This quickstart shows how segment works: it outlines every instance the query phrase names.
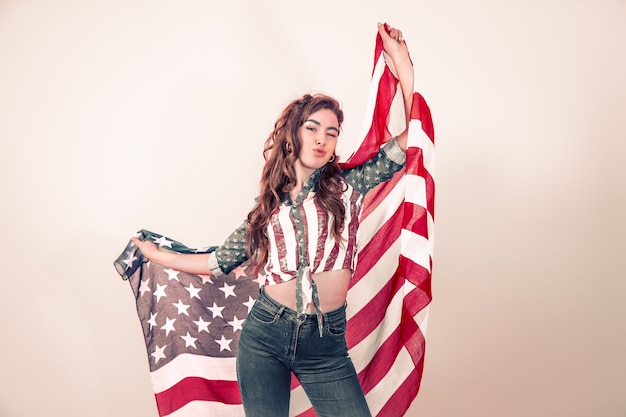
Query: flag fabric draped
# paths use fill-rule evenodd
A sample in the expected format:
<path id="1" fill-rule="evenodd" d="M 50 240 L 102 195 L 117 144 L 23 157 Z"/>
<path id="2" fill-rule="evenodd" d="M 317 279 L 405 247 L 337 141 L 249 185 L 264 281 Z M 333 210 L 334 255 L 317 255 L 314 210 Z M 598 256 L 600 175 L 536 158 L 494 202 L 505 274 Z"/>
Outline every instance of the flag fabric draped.
<path id="1" fill-rule="evenodd" d="M 431 300 L 431 283 L 434 229 L 434 131 L 429 108 L 420 93 L 414 93 L 410 120 L 406 166 L 389 181 L 372 190 L 365 198 L 358 235 L 358 261 L 348 294 L 348 325 L 346 335 L 349 351 L 373 415 L 381 417 L 403 416 L 417 395 L 424 365 L 425 333 L 428 305 Z M 221 278 L 191 275 L 148 262 L 130 241 L 114 264 L 121 276 L 129 281 L 136 300 L 137 311 L 144 334 L 152 383 L 160 416 L 186 417 L 202 415 L 243 417 L 244 413 L 236 382 L 235 365 L 238 338 L 242 324 L 259 292 L 259 285 L 247 263 Z M 346 168 L 360 164 L 372 157 L 391 136 L 388 130 L 389 113 L 398 82 L 385 62 L 381 37 L 377 36 L 372 79 L 361 143 L 357 151 L 342 165 Z M 185 253 L 210 253 L 215 247 L 193 249 L 158 234 L 142 230 L 139 238 L 153 240 L 164 249 Z M 303 389 L 293 377 L 290 416 L 315 416 Z"/>

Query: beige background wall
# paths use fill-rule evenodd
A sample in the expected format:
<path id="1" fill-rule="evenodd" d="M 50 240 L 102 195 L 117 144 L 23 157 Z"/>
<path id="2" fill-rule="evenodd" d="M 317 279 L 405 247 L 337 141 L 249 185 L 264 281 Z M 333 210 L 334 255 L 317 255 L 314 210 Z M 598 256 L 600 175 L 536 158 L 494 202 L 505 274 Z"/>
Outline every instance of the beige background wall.
<path id="1" fill-rule="evenodd" d="M 339 151 L 346 157 L 361 126 L 377 21 L 387 21 L 403 29 L 415 63 L 418 83 L 433 112 L 437 138 L 437 238 L 428 350 L 422 389 L 409 415 L 424 417 L 625 417 L 626 413 L 625 191 L 626 3 L 622 0 L 316 1 L 238 1 L 0 0 L 0 269 L 0 417 L 53 416 L 156 416 L 140 329 L 128 285 L 118 277 L 111 263 L 139 227 L 154 230 L 192 245 L 219 243 L 246 213 L 256 192 L 262 142 L 281 108 L 291 99 L 308 91 L 329 93 L 341 99 L 348 116 Z"/>

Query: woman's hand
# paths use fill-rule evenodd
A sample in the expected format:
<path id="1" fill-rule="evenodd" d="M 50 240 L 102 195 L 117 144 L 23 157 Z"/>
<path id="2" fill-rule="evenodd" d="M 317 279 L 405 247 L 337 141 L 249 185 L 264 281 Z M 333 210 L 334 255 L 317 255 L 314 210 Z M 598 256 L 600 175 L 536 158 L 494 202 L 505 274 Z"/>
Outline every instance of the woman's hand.
<path id="1" fill-rule="evenodd" d="M 143 255 L 145 257 L 151 261 L 155 261 L 155 258 L 157 258 L 160 251 L 158 246 L 154 242 L 146 241 L 140 241 L 137 237 L 133 237 L 131 240 L 139 249 Z"/>
<path id="2" fill-rule="evenodd" d="M 383 48 L 392 60 L 395 66 L 406 61 L 410 61 L 407 45 L 404 41 L 403 35 L 401 31 L 386 24 L 378 23 L 378 30 L 383 42 Z"/>
<path id="3" fill-rule="evenodd" d="M 165 267 L 192 274 L 213 276 L 213 274 L 208 265 L 209 253 L 193 254 L 186 254 L 178 253 L 166 250 L 161 251 L 158 245 L 153 242 L 147 241 L 142 241 L 134 236 L 131 240 L 140 250 L 144 257 L 153 262 Z"/>

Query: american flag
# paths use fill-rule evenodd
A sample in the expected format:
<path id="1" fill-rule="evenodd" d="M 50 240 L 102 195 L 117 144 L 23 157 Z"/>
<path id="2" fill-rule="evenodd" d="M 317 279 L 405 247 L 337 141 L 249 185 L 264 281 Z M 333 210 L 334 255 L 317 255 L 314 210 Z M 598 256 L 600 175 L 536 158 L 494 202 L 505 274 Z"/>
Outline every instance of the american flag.
<path id="1" fill-rule="evenodd" d="M 410 119 L 406 166 L 390 180 L 370 192 L 365 198 L 358 238 L 358 262 L 348 294 L 348 327 L 346 335 L 349 351 L 373 415 L 381 417 L 403 416 L 418 393 L 424 364 L 425 338 L 428 305 L 431 300 L 434 212 L 434 132 L 429 108 L 421 95 L 415 92 Z M 259 292 L 259 285 L 252 275 L 251 267 L 246 263 L 220 279 L 187 274 L 147 262 L 135 246 L 130 242 L 114 264 L 124 279 L 128 279 L 136 299 L 137 310 L 144 333 L 153 387 L 160 416 L 187 417 L 202 415 L 243 417 L 244 413 L 236 382 L 235 359 L 241 326 Z M 344 168 L 360 164 L 374 155 L 382 144 L 391 138 L 388 127 L 390 107 L 397 89 L 397 81 L 384 59 L 381 37 L 377 36 L 372 80 L 361 144 L 356 153 L 343 164 Z M 293 378 L 290 416 L 316 416 L 302 388 Z M 193 249 L 160 235 L 142 229 L 140 238 L 152 240 L 164 248 L 184 253 L 211 252 L 215 247 Z"/>

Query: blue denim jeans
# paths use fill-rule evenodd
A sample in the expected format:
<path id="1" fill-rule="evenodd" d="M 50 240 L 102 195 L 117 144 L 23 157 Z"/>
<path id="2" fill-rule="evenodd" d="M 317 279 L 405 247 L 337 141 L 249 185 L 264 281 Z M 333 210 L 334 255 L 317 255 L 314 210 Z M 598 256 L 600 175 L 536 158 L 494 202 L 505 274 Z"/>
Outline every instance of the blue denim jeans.
<path id="1" fill-rule="evenodd" d="M 323 337 L 320 337 L 316 316 L 308 314 L 300 318 L 295 311 L 277 302 L 262 291 L 244 323 L 238 344 L 237 363 L 237 375 L 246 417 L 288 417 L 289 411 L 291 372 L 296 375 L 319 417 L 372 417 L 368 407 L 353 364 L 349 357 L 345 338 L 346 322 L 345 307 L 323 314 Z"/>

